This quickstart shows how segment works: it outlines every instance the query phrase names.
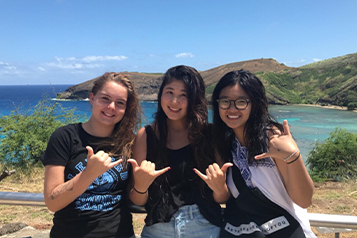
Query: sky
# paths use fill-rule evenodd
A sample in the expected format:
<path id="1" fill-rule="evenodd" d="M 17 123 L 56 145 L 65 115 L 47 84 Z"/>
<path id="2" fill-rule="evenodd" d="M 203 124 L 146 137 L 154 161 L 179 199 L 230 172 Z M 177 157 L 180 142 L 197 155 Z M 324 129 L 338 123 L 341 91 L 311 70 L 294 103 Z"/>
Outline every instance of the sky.
<path id="1" fill-rule="evenodd" d="M 107 72 L 130 72 L 163 73 L 171 67 L 182 64 L 191 66 L 202 71 L 230 63 L 263 58 L 271 58 L 290 67 L 297 67 L 314 62 L 357 52 L 357 0 L 337 0 L 208 0 L 90 0 L 0 0 L 0 85 L 78 84 L 99 76 Z"/>

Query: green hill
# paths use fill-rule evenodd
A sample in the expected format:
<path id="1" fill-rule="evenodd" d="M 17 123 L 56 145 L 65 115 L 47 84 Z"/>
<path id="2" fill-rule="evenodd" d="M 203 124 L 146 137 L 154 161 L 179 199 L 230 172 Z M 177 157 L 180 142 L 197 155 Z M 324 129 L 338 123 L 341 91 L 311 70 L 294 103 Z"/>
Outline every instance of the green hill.
<path id="1" fill-rule="evenodd" d="M 272 59 L 259 59 L 230 63 L 200 72 L 206 84 L 206 88 L 207 98 L 209 98 L 218 80 L 225 74 L 233 70 L 246 69 L 257 75 L 265 85 L 270 104 L 319 104 L 324 105 L 329 104 L 348 107 L 350 109 L 357 108 L 357 53 L 356 53 L 312 63 L 301 67 L 296 68 L 287 66 Z M 147 74 L 149 73 L 125 72 L 136 85 L 141 100 L 156 100 L 158 91 L 162 80 L 162 73 Z M 88 97 L 90 89 L 95 78 L 71 87 L 64 92 L 58 94 L 58 98 L 81 99 Z"/>
<path id="2" fill-rule="evenodd" d="M 351 109 L 357 108 L 357 53 L 347 55 L 317 62 L 296 68 L 291 68 L 287 67 L 279 71 L 273 71 L 267 70 L 254 73 L 261 79 L 265 86 L 270 103 L 277 104 L 286 104 L 290 103 L 299 104 L 319 104 L 323 105 L 330 104 L 334 105 L 345 106 Z M 207 93 L 211 93 L 216 83 L 207 87 Z"/>

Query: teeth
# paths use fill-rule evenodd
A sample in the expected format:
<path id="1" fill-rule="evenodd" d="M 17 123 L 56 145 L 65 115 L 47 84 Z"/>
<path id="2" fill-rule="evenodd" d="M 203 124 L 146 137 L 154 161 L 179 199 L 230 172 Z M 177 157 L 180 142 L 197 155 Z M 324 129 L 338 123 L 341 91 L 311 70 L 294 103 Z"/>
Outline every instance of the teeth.
<path id="1" fill-rule="evenodd" d="M 175 109 L 170 107 L 171 110 L 175 111 L 179 111 L 181 109 Z"/>
<path id="2" fill-rule="evenodd" d="M 114 116 L 112 114 L 108 114 L 104 112 L 102 113 L 109 117 Z"/>
<path id="3" fill-rule="evenodd" d="M 238 115 L 234 116 L 232 115 L 227 115 L 228 118 L 235 119 L 240 117 Z"/>

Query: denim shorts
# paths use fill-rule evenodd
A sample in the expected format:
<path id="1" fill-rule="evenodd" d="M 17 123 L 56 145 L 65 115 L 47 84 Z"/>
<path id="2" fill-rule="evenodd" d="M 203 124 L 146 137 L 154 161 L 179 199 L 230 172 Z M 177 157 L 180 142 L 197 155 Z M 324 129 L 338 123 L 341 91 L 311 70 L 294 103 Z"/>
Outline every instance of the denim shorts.
<path id="1" fill-rule="evenodd" d="M 144 226 L 143 230 L 141 234 L 141 238 L 161 238 L 165 237 L 180 238 L 215 238 L 219 237 L 220 228 L 212 224 L 202 216 L 198 209 L 197 205 L 185 205 L 187 206 L 180 207 L 178 211 L 174 214 L 169 222 L 165 222 L 157 223 L 153 225 L 149 226 Z"/>

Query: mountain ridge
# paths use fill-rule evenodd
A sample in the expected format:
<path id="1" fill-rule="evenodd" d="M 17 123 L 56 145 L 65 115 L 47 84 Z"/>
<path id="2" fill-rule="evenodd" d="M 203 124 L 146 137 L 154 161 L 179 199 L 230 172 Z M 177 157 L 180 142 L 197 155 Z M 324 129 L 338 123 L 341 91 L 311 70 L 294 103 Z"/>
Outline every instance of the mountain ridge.
<path id="1" fill-rule="evenodd" d="M 269 103 L 274 104 L 288 104 L 292 103 L 309 104 L 329 104 L 350 107 L 352 109 L 357 107 L 357 53 L 332 58 L 298 67 L 290 67 L 278 62 L 271 58 L 264 58 L 235 62 L 219 66 L 200 72 L 205 82 L 207 97 L 209 99 L 215 85 L 222 76 L 230 71 L 244 69 L 256 74 L 262 81 L 266 88 Z M 140 100 L 157 100 L 157 94 L 162 81 L 163 74 L 158 73 L 154 74 L 134 72 L 122 72 L 127 74 L 137 89 Z M 97 78 L 95 78 L 70 87 L 63 92 L 57 94 L 57 98 L 64 99 L 76 99 L 81 100 L 89 97 L 89 94 L 94 82 Z"/>

